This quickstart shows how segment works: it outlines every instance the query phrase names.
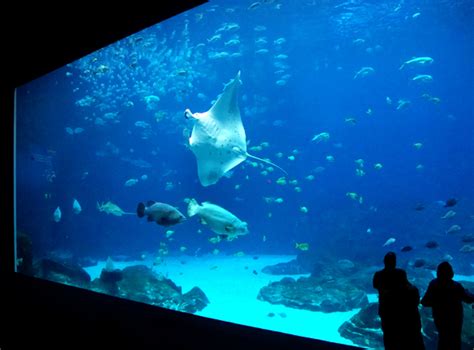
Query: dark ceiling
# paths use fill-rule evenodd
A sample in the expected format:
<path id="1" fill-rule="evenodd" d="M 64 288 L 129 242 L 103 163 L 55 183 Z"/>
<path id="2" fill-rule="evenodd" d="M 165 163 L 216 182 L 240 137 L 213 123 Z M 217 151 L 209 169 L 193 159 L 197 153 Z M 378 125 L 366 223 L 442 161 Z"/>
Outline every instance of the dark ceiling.
<path id="1" fill-rule="evenodd" d="M 25 2 L 17 2 L 8 6 L 4 5 L 0 9 L 0 17 L 2 52 L 0 56 L 2 74 L 1 83 L 11 85 L 18 86 L 115 41 L 144 28 L 205 2 L 205 0 L 175 0 L 150 2 L 132 1 L 124 5 L 108 5 L 97 2 L 62 2 L 58 5 L 54 5 L 43 2 L 29 4 Z"/>

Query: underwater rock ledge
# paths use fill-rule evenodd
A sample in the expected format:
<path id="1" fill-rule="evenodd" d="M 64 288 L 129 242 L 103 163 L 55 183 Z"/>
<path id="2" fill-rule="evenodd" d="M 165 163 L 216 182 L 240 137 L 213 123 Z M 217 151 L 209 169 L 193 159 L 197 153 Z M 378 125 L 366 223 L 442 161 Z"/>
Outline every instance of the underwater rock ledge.
<path id="1" fill-rule="evenodd" d="M 69 262 L 53 260 L 54 259 L 45 258 L 38 261 L 34 264 L 35 276 L 36 277 L 68 285 L 89 289 L 91 280 L 89 275 L 83 268 L 76 264 Z"/>
<path id="2" fill-rule="evenodd" d="M 361 289 L 352 285 L 347 284 L 345 280 L 333 279 L 322 281 L 320 279 L 312 277 L 301 277 L 297 280 L 287 277 L 280 281 L 271 283 L 260 290 L 257 299 L 276 304 L 282 304 L 289 307 L 314 311 L 321 311 L 326 313 L 340 311 L 348 311 L 357 308 L 361 308 L 368 304 L 368 299 L 366 293 Z"/>
<path id="3" fill-rule="evenodd" d="M 120 280 L 116 281 L 117 288 L 115 295 L 119 297 L 162 307 L 174 310 L 194 313 L 201 310 L 210 303 L 204 292 L 199 287 L 194 287 L 188 292 L 183 294 L 182 289 L 171 280 L 155 273 L 149 268 L 143 265 L 136 265 L 127 267 L 121 271 L 122 275 Z M 99 277 L 92 282 L 92 289 L 101 292 L 105 292 L 110 291 L 110 284 Z"/>
<path id="4" fill-rule="evenodd" d="M 311 272 L 311 271 L 302 267 L 296 259 L 294 259 L 287 262 L 279 263 L 272 265 L 265 266 L 262 270 L 262 272 L 267 274 L 274 275 L 293 275 L 306 274 Z"/>
<path id="5" fill-rule="evenodd" d="M 104 269 L 99 277 L 91 281 L 89 274 L 81 267 L 78 265 L 56 261 L 51 259 L 42 259 L 35 264 L 37 273 L 34 275 L 37 277 L 64 284 L 92 290 L 98 292 L 179 311 L 194 313 L 203 309 L 209 304 L 209 300 L 203 291 L 199 287 L 194 287 L 188 292 L 183 294 L 181 288 L 171 280 L 155 273 L 149 268 L 143 265 L 129 266 L 122 270 L 118 269 L 111 271 Z"/>

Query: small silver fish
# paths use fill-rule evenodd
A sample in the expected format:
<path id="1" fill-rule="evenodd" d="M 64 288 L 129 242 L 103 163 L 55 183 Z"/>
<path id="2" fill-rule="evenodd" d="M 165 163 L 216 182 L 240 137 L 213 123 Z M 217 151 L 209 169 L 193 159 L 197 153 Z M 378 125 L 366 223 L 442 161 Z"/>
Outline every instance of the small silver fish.
<path id="1" fill-rule="evenodd" d="M 383 247 L 390 245 L 394 243 L 395 243 L 396 239 L 392 237 L 393 238 L 389 238 L 384 244 Z"/>
<path id="2" fill-rule="evenodd" d="M 53 217 L 53 218 L 55 222 L 59 222 L 61 219 L 62 214 L 61 213 L 60 207 L 58 206 L 54 212 Z"/>
<path id="3" fill-rule="evenodd" d="M 75 214 L 79 214 L 82 210 L 81 206 L 77 200 L 78 199 L 74 199 L 73 202 L 73 211 Z"/>
<path id="4" fill-rule="evenodd" d="M 415 57 L 405 62 L 400 66 L 399 70 L 401 70 L 406 66 L 426 66 L 431 64 L 434 62 L 433 58 L 426 56 L 424 57 Z"/>

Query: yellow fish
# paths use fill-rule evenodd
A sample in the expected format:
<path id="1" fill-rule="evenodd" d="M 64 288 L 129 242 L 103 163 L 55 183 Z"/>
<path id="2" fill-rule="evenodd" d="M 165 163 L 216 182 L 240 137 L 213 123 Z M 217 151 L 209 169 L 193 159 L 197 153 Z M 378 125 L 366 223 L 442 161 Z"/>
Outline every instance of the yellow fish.
<path id="1" fill-rule="evenodd" d="M 295 248 L 297 249 L 301 249 L 299 250 L 305 251 L 309 250 L 309 243 L 295 243 Z"/>

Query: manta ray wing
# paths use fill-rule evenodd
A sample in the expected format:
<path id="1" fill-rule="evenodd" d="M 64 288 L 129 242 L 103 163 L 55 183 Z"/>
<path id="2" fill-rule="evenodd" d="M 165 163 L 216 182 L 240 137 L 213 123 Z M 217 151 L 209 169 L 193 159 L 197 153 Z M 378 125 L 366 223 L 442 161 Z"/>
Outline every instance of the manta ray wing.
<path id="1" fill-rule="evenodd" d="M 219 96 L 217 100 L 210 109 L 209 112 L 212 113 L 219 122 L 229 122 L 233 124 L 237 123 L 240 124 L 240 128 L 243 129 L 238 102 L 238 94 L 240 87 L 242 83 L 240 79 L 240 70 L 236 76 L 236 77 L 226 84 L 221 95 Z"/>
<path id="2" fill-rule="evenodd" d="M 190 147 L 196 157 L 198 169 L 198 174 L 200 181 L 203 186 L 208 186 L 214 184 L 227 172 L 245 160 L 247 156 L 245 131 L 242 124 L 238 102 L 238 91 L 241 84 L 239 71 L 234 79 L 226 85 L 223 92 L 219 97 L 210 110 L 204 113 L 193 115 L 195 122 L 191 136 L 189 140 Z"/>

